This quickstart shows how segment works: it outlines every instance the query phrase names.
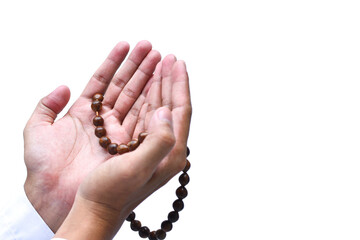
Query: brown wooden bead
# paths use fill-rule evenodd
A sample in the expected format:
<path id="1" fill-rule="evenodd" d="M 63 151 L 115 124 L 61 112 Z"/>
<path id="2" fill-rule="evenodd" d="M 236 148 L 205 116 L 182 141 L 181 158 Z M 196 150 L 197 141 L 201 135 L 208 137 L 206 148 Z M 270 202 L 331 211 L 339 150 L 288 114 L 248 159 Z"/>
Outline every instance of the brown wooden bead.
<path id="1" fill-rule="evenodd" d="M 187 160 L 185 168 L 183 170 L 184 174 L 185 173 L 190 169 L 191 165 L 189 161 L 190 160 Z"/>
<path id="2" fill-rule="evenodd" d="M 161 229 L 165 231 L 166 232 L 168 232 L 172 230 L 173 226 L 171 222 L 167 220 L 165 221 L 163 221 L 161 225 Z"/>
<path id="3" fill-rule="evenodd" d="M 190 154 L 190 150 L 188 146 L 187 149 L 187 154 L 186 152 L 187 158 Z"/>
<path id="4" fill-rule="evenodd" d="M 184 173 L 180 175 L 179 180 L 180 184 L 183 186 L 185 186 L 189 183 L 190 179 L 189 175 L 186 173 Z"/>
<path id="5" fill-rule="evenodd" d="M 102 105 L 101 101 L 97 100 L 96 100 L 92 102 L 91 107 L 93 111 L 98 112 L 102 109 Z"/>
<path id="6" fill-rule="evenodd" d="M 129 151 L 134 151 L 139 145 L 140 144 L 138 140 L 136 139 L 134 139 L 130 141 L 127 145 L 129 147 Z"/>
<path id="7" fill-rule="evenodd" d="M 173 223 L 177 221 L 179 219 L 179 215 L 177 211 L 173 211 L 169 213 L 168 216 L 168 220 Z"/>
<path id="8" fill-rule="evenodd" d="M 156 237 L 156 233 L 157 232 L 153 231 L 151 233 L 150 231 L 149 238 L 148 236 L 149 240 L 158 240 L 157 235 Z"/>
<path id="9" fill-rule="evenodd" d="M 156 231 L 156 237 L 160 240 L 162 240 L 166 238 L 166 232 L 164 230 L 160 229 Z"/>
<path id="10" fill-rule="evenodd" d="M 126 220 L 131 222 L 132 221 L 134 220 L 136 215 L 135 214 L 134 212 L 131 212 L 127 218 L 126 219 Z"/>
<path id="11" fill-rule="evenodd" d="M 149 133 L 143 132 L 139 134 L 138 139 L 139 143 L 142 143 L 145 139 L 148 134 Z"/>
<path id="12" fill-rule="evenodd" d="M 102 94 L 98 93 L 94 95 L 93 98 L 94 102 L 95 100 L 99 100 L 101 103 L 103 101 L 104 97 Z"/>
<path id="13" fill-rule="evenodd" d="M 174 201 L 173 204 L 173 209 L 178 212 L 179 212 L 184 209 L 184 204 L 182 200 L 180 199 L 178 199 Z"/>
<path id="14" fill-rule="evenodd" d="M 100 138 L 99 143 L 103 148 L 107 148 L 107 147 L 111 142 L 111 141 L 108 137 L 104 136 Z"/>
<path id="15" fill-rule="evenodd" d="M 186 188 L 182 186 L 181 185 L 178 189 L 177 187 L 176 194 L 179 199 L 183 199 L 187 197 L 188 193 Z"/>
<path id="16" fill-rule="evenodd" d="M 95 128 L 95 135 L 99 138 L 100 138 L 106 135 L 106 130 L 103 126 L 99 126 Z"/>
<path id="17" fill-rule="evenodd" d="M 124 144 L 120 144 L 119 146 L 118 144 L 117 150 L 118 154 L 123 154 L 129 152 L 129 148 L 128 146 Z"/>
<path id="18" fill-rule="evenodd" d="M 96 126 L 103 126 L 104 124 L 104 119 L 100 116 L 95 116 L 93 119 L 93 124 Z"/>
<path id="19" fill-rule="evenodd" d="M 132 220 L 130 226 L 133 231 L 139 231 L 141 227 L 141 222 L 137 220 L 133 220 L 133 222 Z"/>
<path id="20" fill-rule="evenodd" d="M 117 150 L 118 144 L 114 143 L 110 143 L 107 148 L 108 152 L 112 155 L 114 155 L 118 153 Z"/>
<path id="21" fill-rule="evenodd" d="M 139 235 L 141 238 L 145 238 L 149 237 L 150 231 L 150 229 L 148 227 L 144 226 L 145 227 L 141 227 L 139 231 Z"/>

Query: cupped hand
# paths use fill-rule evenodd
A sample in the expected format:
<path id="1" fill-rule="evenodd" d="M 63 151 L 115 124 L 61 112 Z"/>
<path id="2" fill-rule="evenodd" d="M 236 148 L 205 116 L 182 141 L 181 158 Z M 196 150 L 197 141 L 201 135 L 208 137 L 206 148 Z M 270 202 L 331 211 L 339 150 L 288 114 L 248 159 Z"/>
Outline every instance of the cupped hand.
<path id="1" fill-rule="evenodd" d="M 57 233 L 56 237 L 64 237 L 68 239 L 112 239 L 124 220 L 133 209 L 147 197 L 185 167 L 186 163 L 186 150 L 191 114 L 191 108 L 188 77 L 184 61 L 177 61 L 173 55 L 169 55 L 156 68 L 151 86 L 144 105 L 141 107 L 135 132 L 145 131 L 149 133 L 145 140 L 135 151 L 121 155 L 113 156 L 101 164 L 84 179 L 79 188 L 74 205 L 68 217 Z"/>
<path id="2" fill-rule="evenodd" d="M 154 77 L 146 102 L 140 111 L 138 126 L 139 132 L 146 131 L 150 133 L 136 151 L 117 156 L 113 156 L 92 172 L 82 183 L 78 193 L 83 198 L 98 203 L 102 203 L 111 208 L 128 213 L 135 208 L 137 204 L 164 184 L 185 167 L 186 163 L 186 156 L 187 142 L 189 131 L 191 115 L 191 107 L 188 77 L 184 61 L 176 61 L 175 56 L 169 55 L 162 61 L 162 66 L 158 66 L 155 72 Z"/>
<path id="3" fill-rule="evenodd" d="M 149 42 L 143 41 L 138 43 L 125 62 L 130 46 L 125 42 L 118 43 L 95 73 L 81 95 L 69 110 L 65 116 L 55 122 L 56 117 L 68 103 L 71 94 L 67 87 L 61 86 L 40 101 L 24 130 L 25 150 L 25 161 L 28 175 L 25 184 L 25 191 L 29 199 L 40 215 L 54 232 L 58 229 L 70 210 L 74 201 L 75 195 L 82 180 L 94 169 L 102 163 L 112 157 L 99 146 L 98 140 L 95 136 L 92 121 L 94 114 L 90 107 L 94 93 L 101 93 L 105 95 L 101 114 L 105 121 L 105 128 L 113 142 L 126 142 L 137 135 L 143 124 L 140 118 L 140 110 L 148 105 L 146 96 L 154 79 L 154 71 L 161 59 L 160 54 L 154 50 Z"/>

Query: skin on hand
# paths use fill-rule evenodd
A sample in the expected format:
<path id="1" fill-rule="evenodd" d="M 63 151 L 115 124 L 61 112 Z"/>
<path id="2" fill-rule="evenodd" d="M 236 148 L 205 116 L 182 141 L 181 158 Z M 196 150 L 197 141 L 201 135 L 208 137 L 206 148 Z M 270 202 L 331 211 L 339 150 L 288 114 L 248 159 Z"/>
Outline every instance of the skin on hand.
<path id="1" fill-rule="evenodd" d="M 150 129 L 150 121 L 155 111 L 164 105 L 168 106 L 173 119 L 173 128 L 176 142 L 170 153 L 158 163 L 145 188 L 133 193 L 132 198 L 123 199 L 117 206 L 122 209 L 122 216 L 133 208 L 152 192 L 167 181 L 178 172 L 185 163 L 185 152 L 191 115 L 191 109 L 189 87 L 185 64 L 171 55 L 166 58 L 160 63 L 160 53 L 151 49 L 151 43 L 142 40 L 134 49 L 126 61 L 124 60 L 129 50 L 129 45 L 124 42 L 117 44 L 108 57 L 92 77 L 82 94 L 64 117 L 55 122 L 56 116 L 66 105 L 70 96 L 69 88 L 62 86 L 41 100 L 29 121 L 24 131 L 25 145 L 25 158 L 28 174 L 25 184 L 25 191 L 32 204 L 51 229 L 56 232 L 68 214 L 74 202 L 77 191 L 78 197 L 84 199 L 88 202 L 96 202 L 97 192 L 93 192 L 86 187 L 88 183 L 94 181 L 98 184 L 97 176 L 103 175 L 112 169 L 109 165 L 120 164 L 120 169 L 126 166 L 126 161 L 119 161 L 113 160 L 124 157 L 110 155 L 99 146 L 98 140 L 95 136 L 92 121 L 94 114 L 90 107 L 92 96 L 97 92 L 105 94 L 101 115 L 103 116 L 108 135 L 114 142 L 126 142 L 135 137 L 141 132 Z M 88 174 L 96 169 L 87 179 L 79 192 L 78 188 Z M 120 171 L 121 174 L 132 176 L 129 172 Z M 112 202 L 111 197 L 104 204 Z M 134 166 L 128 162 L 128 167 Z M 122 67 L 118 70 L 121 63 Z M 92 178 L 97 180 L 88 180 Z M 129 189 L 124 192 L 133 190 Z"/>
<path id="2" fill-rule="evenodd" d="M 149 129 L 149 134 L 145 140 L 136 151 L 112 158 L 102 164 L 85 178 L 78 191 L 74 205 L 65 221 L 56 234 L 56 237 L 61 237 L 69 240 L 74 239 L 85 239 L 89 240 L 94 239 L 112 239 L 128 215 L 136 206 L 141 201 L 151 193 L 156 190 L 159 184 L 164 184 L 166 178 L 158 179 L 156 183 L 152 181 L 153 175 L 159 164 L 168 154 L 172 149 L 176 142 L 174 132 L 173 134 L 172 113 L 167 107 L 162 107 L 156 111 L 152 118 Z M 172 164 L 168 165 L 166 170 L 169 171 L 183 167 L 181 163 L 185 158 L 184 153 L 180 153 L 175 157 L 173 154 Z"/>
<path id="3" fill-rule="evenodd" d="M 101 66 L 95 73 L 79 98 L 64 117 L 54 122 L 57 114 L 64 108 L 68 101 L 70 93 L 68 88 L 63 86 L 41 100 L 27 124 L 24 131 L 25 149 L 25 161 L 28 173 L 25 185 L 25 191 L 32 204 L 51 229 L 55 232 L 62 223 L 72 206 L 76 192 L 82 180 L 90 171 L 109 158 L 107 153 L 98 148 L 98 140 L 94 135 L 94 128 L 92 124 L 93 113 L 90 108 L 92 95 L 98 92 L 102 93 L 106 91 L 107 99 L 102 112 L 109 134 L 114 141 L 125 142 L 131 139 L 134 135 L 134 129 L 137 123 L 125 124 L 124 120 L 130 116 L 137 118 L 135 109 L 141 108 L 144 103 L 154 70 L 161 57 L 157 51 L 153 50 L 151 44 L 145 40 L 138 43 L 126 61 L 124 60 L 129 50 L 129 45 L 125 42 L 118 43 Z M 115 104 L 118 100 L 123 103 L 122 107 Z M 121 63 L 122 67 L 118 70 Z"/>

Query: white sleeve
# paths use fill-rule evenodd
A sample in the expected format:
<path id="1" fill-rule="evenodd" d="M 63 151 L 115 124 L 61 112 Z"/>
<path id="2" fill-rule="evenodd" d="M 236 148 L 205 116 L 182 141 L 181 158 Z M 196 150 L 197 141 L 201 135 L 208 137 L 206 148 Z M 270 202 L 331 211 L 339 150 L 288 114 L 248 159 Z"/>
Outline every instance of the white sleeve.
<path id="1" fill-rule="evenodd" d="M 0 239 L 3 240 L 49 240 L 55 235 L 43 220 L 34 208 L 28 199 L 23 189 L 19 194 L 14 200 L 3 206 L 0 212 Z"/>

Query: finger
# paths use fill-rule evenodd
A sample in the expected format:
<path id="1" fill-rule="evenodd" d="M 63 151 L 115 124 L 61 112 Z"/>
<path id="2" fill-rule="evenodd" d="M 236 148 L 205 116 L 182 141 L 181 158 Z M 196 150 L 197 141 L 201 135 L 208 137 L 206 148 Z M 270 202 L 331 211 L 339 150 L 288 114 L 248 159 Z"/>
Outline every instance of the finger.
<path id="1" fill-rule="evenodd" d="M 156 171 L 153 176 L 151 182 L 155 184 L 159 182 L 163 179 L 169 179 L 183 169 L 186 162 L 186 154 L 187 140 L 189 135 L 189 131 L 192 111 L 189 84 L 189 79 L 184 61 L 177 61 L 173 66 L 171 71 L 172 93 L 172 109 L 174 132 L 176 139 L 176 143 L 171 154 L 163 161 L 158 166 Z"/>
<path id="2" fill-rule="evenodd" d="M 152 76 L 154 71 L 157 64 L 161 59 L 161 54 L 153 49 L 146 57 L 137 70 L 131 79 L 126 85 L 123 90 L 120 94 L 113 108 L 115 116 L 122 122 L 126 116 L 128 112 L 135 102 L 144 88 L 146 84 Z"/>
<path id="3" fill-rule="evenodd" d="M 126 42 L 119 42 L 113 49 L 103 63 L 94 74 L 85 88 L 81 96 L 87 98 L 91 98 L 94 94 L 99 93 L 104 94 L 112 78 L 122 62 L 125 58 L 129 50 L 129 44 Z"/>
<path id="4" fill-rule="evenodd" d="M 70 89 L 66 86 L 60 86 L 47 96 L 40 100 L 29 121 L 27 125 L 33 125 L 44 124 L 49 125 L 53 124 L 57 116 L 63 109 L 67 104 L 70 98 Z"/>
<path id="5" fill-rule="evenodd" d="M 145 119 L 145 124 L 144 128 L 147 129 L 150 121 L 155 110 L 161 107 L 162 103 L 161 86 L 162 86 L 161 79 L 162 81 L 161 75 L 162 67 L 162 63 L 158 63 L 153 76 L 152 81 L 151 87 L 149 91 L 149 93 L 146 98 L 146 102 L 148 103 L 147 113 Z"/>
<path id="6" fill-rule="evenodd" d="M 164 58 L 162 65 L 162 106 L 167 106 L 171 111 L 172 107 L 172 97 L 171 99 L 172 90 L 171 71 L 175 62 L 176 62 L 176 57 L 173 55 L 168 55 L 168 56 Z"/>
<path id="7" fill-rule="evenodd" d="M 184 61 L 178 61 L 174 64 L 171 75 L 172 83 L 172 111 L 174 118 L 174 130 L 177 141 L 177 149 L 182 149 L 185 155 L 186 150 L 187 141 L 189 134 L 190 124 L 192 111 L 190 94 L 189 81 L 188 74 L 186 69 L 186 65 Z"/>
<path id="8" fill-rule="evenodd" d="M 142 132 L 146 132 L 145 129 L 145 119 L 148 107 L 148 103 L 144 103 L 142 107 L 139 115 L 137 119 L 136 125 L 134 126 L 133 137 L 134 138 L 138 138 L 139 134 Z"/>
<path id="9" fill-rule="evenodd" d="M 148 103 L 146 103 L 153 81 L 154 83 L 154 78 L 156 71 L 156 69 L 154 75 L 149 81 L 148 81 L 141 94 L 126 116 L 122 124 L 128 133 L 129 137 L 133 136 L 135 139 L 139 132 L 140 131 L 144 131 L 145 127 L 144 122 L 147 110 Z"/>
<path id="10" fill-rule="evenodd" d="M 135 131 L 134 133 L 135 128 L 145 129 L 144 128 L 144 126 L 138 126 L 139 124 L 144 125 L 144 120 L 146 112 L 147 106 L 145 102 L 145 91 L 143 91 L 143 92 L 138 98 L 135 103 L 130 110 L 127 115 L 123 122 L 123 126 L 126 130 L 130 138 L 134 137 L 135 135 Z M 145 112 L 145 113 L 142 112 L 146 111 Z"/>
<path id="11" fill-rule="evenodd" d="M 175 176 L 185 168 L 187 160 L 181 152 L 174 153 L 176 154 L 171 153 L 171 155 L 170 159 L 165 159 L 168 161 L 161 161 L 157 167 L 155 171 L 145 186 L 145 188 L 156 189 L 156 190 L 162 187 L 163 186 Z"/>
<path id="12" fill-rule="evenodd" d="M 146 41 L 140 41 L 135 47 L 130 54 L 128 58 L 123 65 L 115 75 L 112 80 L 106 93 L 105 100 L 104 98 L 103 104 L 113 108 L 114 105 L 120 93 L 131 78 L 134 74 L 142 62 L 151 50 L 152 46 L 150 42 Z"/>
<path id="13" fill-rule="evenodd" d="M 180 171 L 183 170 L 186 163 L 186 150 L 192 111 L 189 84 L 189 79 L 184 61 L 177 61 L 173 66 L 171 73 L 172 91 L 172 105 L 173 125 L 176 142 L 172 152 L 167 157 L 167 158 L 160 162 L 149 183 L 151 185 L 164 184 Z"/>
<path id="14" fill-rule="evenodd" d="M 147 180 L 150 179 L 157 166 L 166 155 L 170 152 L 173 147 L 175 143 L 175 137 L 173 131 L 172 115 L 170 110 L 166 107 L 162 107 L 157 110 L 154 114 L 149 126 L 149 134 L 146 138 L 144 142 L 140 145 L 136 151 L 132 152 L 131 158 L 132 164 L 132 168 L 139 172 L 143 173 L 147 176 Z"/>

